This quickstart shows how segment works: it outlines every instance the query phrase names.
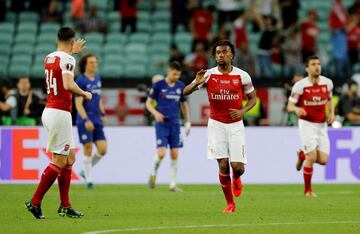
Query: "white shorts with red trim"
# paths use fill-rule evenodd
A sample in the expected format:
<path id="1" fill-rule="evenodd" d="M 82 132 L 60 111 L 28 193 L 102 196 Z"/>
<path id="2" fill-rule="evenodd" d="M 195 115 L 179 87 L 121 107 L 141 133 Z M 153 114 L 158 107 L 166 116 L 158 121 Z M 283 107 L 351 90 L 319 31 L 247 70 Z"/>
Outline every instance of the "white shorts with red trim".
<path id="1" fill-rule="evenodd" d="M 246 164 L 247 162 L 246 150 L 245 135 L 245 131 L 243 121 L 236 122 L 227 124 L 209 118 L 208 125 L 208 146 L 207 155 L 208 159 L 215 159 L 228 158 L 230 162 L 240 162 Z"/>
<path id="2" fill-rule="evenodd" d="M 327 130 L 328 130 L 326 122 L 322 123 L 318 123 L 310 122 L 305 120 L 299 119 L 298 124 L 299 122 L 299 131 L 300 137 L 303 147 L 304 153 L 306 154 L 311 152 L 312 151 L 317 150 L 325 153 L 329 155 L 330 149 L 330 144 L 328 135 Z"/>
<path id="3" fill-rule="evenodd" d="M 72 129 L 72 122 L 71 113 L 66 111 L 57 109 L 49 108 L 45 108 L 42 114 L 42 122 L 49 135 L 48 138 L 48 142 L 46 150 L 47 152 L 51 152 L 56 154 L 65 155 L 69 155 L 70 149 L 74 149 L 75 146 Z"/>

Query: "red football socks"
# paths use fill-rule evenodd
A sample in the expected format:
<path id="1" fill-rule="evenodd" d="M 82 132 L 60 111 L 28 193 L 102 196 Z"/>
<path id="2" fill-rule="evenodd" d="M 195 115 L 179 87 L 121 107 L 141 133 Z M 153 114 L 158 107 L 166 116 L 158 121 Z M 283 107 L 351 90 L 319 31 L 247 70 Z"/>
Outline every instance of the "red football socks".
<path id="1" fill-rule="evenodd" d="M 65 206 L 66 207 L 70 207 L 70 203 L 69 194 L 71 180 L 72 166 L 73 165 L 67 164 L 61 171 L 60 175 L 58 177 L 58 184 L 60 195 L 61 205 Z"/>
<path id="2" fill-rule="evenodd" d="M 301 150 L 299 154 L 300 156 L 300 158 L 303 162 L 305 159 L 305 153 Z"/>
<path id="3" fill-rule="evenodd" d="M 225 197 L 228 204 L 234 204 L 234 201 L 232 192 L 231 183 L 231 179 L 229 174 L 226 175 L 219 173 L 219 178 L 222 189 Z"/>
<path id="4" fill-rule="evenodd" d="M 40 205 L 45 194 L 49 189 L 52 185 L 56 179 L 61 170 L 62 169 L 54 164 L 50 163 L 44 171 L 41 177 L 41 179 L 36 191 L 32 199 L 32 204 L 35 206 L 40 206 Z"/>
<path id="5" fill-rule="evenodd" d="M 304 176 L 304 180 L 305 188 L 304 193 L 306 193 L 312 191 L 311 184 L 311 180 L 313 172 L 313 168 L 308 167 L 304 167 L 303 170 Z"/>

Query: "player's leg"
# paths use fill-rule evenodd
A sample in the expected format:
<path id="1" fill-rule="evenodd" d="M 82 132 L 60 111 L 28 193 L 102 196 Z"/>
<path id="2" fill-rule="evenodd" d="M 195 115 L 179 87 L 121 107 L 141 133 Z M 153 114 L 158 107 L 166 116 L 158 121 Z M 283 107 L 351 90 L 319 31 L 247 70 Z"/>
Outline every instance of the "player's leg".
<path id="1" fill-rule="evenodd" d="M 155 125 L 156 135 L 157 151 L 155 155 L 154 162 L 148 184 L 150 188 L 154 188 L 155 187 L 156 179 L 157 172 L 160 166 L 162 160 L 165 156 L 166 152 L 166 148 L 168 144 L 168 138 L 170 133 L 169 129 L 164 125 L 166 124 L 158 123 Z"/>
<path id="2" fill-rule="evenodd" d="M 312 191 L 311 182 L 313 171 L 313 164 L 316 162 L 317 158 L 318 136 L 317 126 L 319 125 L 306 121 L 300 119 L 298 123 L 299 123 L 299 132 L 302 144 L 303 144 L 304 148 L 305 160 L 303 163 L 304 190 L 304 192 L 305 196 L 315 196 L 315 195 Z"/>
<path id="3" fill-rule="evenodd" d="M 237 197 L 241 195 L 242 191 L 241 175 L 245 172 L 245 165 L 247 162 L 246 148 L 245 135 L 245 131 L 244 127 L 243 122 L 239 122 L 233 123 L 227 126 L 229 143 L 229 152 L 230 156 L 229 158 L 233 173 L 232 187 L 234 195 Z"/>
<path id="4" fill-rule="evenodd" d="M 42 215 L 41 207 L 41 204 L 44 196 L 46 193 L 50 188 L 55 181 L 58 176 L 61 172 L 62 168 L 64 168 L 66 164 L 66 156 L 57 154 L 53 154 L 52 158 L 51 163 L 47 166 L 42 174 L 40 181 L 36 190 L 31 200 L 24 203 L 29 211 L 33 214 L 35 218 L 40 219 L 46 218 Z"/>
<path id="5" fill-rule="evenodd" d="M 182 192 L 182 189 L 178 188 L 177 185 L 176 181 L 178 168 L 178 160 L 179 148 L 172 148 L 170 149 L 171 161 L 170 168 L 171 180 L 170 184 L 169 189 L 171 192 Z"/>
<path id="6" fill-rule="evenodd" d="M 92 164 L 92 145 L 94 140 L 93 138 L 94 132 L 88 132 L 85 126 L 85 122 L 82 121 L 77 123 L 77 127 L 79 139 L 80 143 L 83 144 L 83 161 L 82 159 L 83 167 L 84 169 L 80 171 L 79 175 L 85 179 L 86 186 L 89 188 L 92 188 L 92 178 L 91 174 Z"/>
<path id="7" fill-rule="evenodd" d="M 317 158 L 316 163 L 320 164 L 321 165 L 326 165 L 328 161 L 329 157 L 330 149 L 330 143 L 329 138 L 327 132 L 327 127 L 323 127 L 325 128 L 321 128 L 320 133 L 318 139 L 319 144 L 317 154 Z"/>
<path id="8" fill-rule="evenodd" d="M 321 151 L 317 151 L 317 158 L 316 163 L 317 163 L 321 165 L 326 165 L 328 161 L 329 157 L 328 153 L 323 152 Z"/>
<path id="9" fill-rule="evenodd" d="M 172 124 L 171 127 L 169 139 L 170 151 L 171 161 L 170 168 L 171 180 L 169 188 L 170 188 L 170 191 L 175 192 L 182 192 L 182 189 L 178 188 L 176 182 L 177 173 L 178 169 L 178 163 L 179 149 L 183 146 L 180 128 L 181 128 L 180 124 Z"/>
<path id="10" fill-rule="evenodd" d="M 224 210 L 226 213 L 235 211 L 235 205 L 231 185 L 230 169 L 228 157 L 228 145 L 226 131 L 224 124 L 214 120 L 209 119 L 208 124 L 208 146 L 207 155 L 208 159 L 216 159 L 218 163 L 219 170 L 218 171 L 220 184 L 226 200 L 228 206 Z"/>
<path id="11" fill-rule="evenodd" d="M 72 166 L 75 162 L 75 148 L 71 148 L 69 154 L 67 158 L 66 165 L 62 170 L 59 177 L 58 178 L 58 184 L 60 195 L 61 204 L 60 205 L 58 210 L 58 214 L 63 217 L 79 218 L 83 216 L 84 216 L 84 214 L 72 208 L 71 203 L 69 197 L 69 193 L 71 181 L 72 167 Z"/>
<path id="12" fill-rule="evenodd" d="M 87 143 L 83 143 L 83 152 L 84 150 L 83 164 L 84 170 L 80 172 L 80 176 L 82 176 L 85 180 L 85 181 L 87 188 L 92 188 L 92 163 L 93 157 L 90 155 L 92 155 L 93 147 L 93 143 L 91 142 L 85 142 Z"/>
<path id="13" fill-rule="evenodd" d="M 42 115 L 42 121 L 46 130 L 47 130 L 49 135 L 48 138 L 47 152 L 51 152 L 53 153 L 51 161 L 42 174 L 40 181 L 36 190 L 31 200 L 25 203 L 28 210 L 38 219 L 44 218 L 41 211 L 41 203 L 45 194 L 49 189 L 52 185 L 66 164 L 66 156 L 61 154 L 65 154 L 64 148 L 66 145 L 62 143 L 59 135 L 63 126 L 61 121 L 63 117 L 63 112 L 52 109 L 45 108 Z"/>
<path id="14" fill-rule="evenodd" d="M 103 127 L 103 126 L 104 125 L 95 123 L 95 128 L 93 136 L 94 136 L 94 140 L 97 150 L 98 151 L 94 152 L 92 159 L 92 166 L 95 166 L 105 155 L 107 151 L 107 147 L 108 147 L 106 139 L 104 134 Z"/>
<path id="15" fill-rule="evenodd" d="M 230 173 L 230 169 L 229 162 L 228 158 L 220 158 L 222 159 L 217 159 L 219 168 L 219 179 L 227 204 L 227 205 L 223 212 L 228 213 L 235 212 L 235 205 L 232 190 Z"/>
<path id="16" fill-rule="evenodd" d="M 305 154 L 305 158 L 303 170 L 304 180 L 304 192 L 305 196 L 316 196 L 313 192 L 312 190 L 311 181 L 313 173 L 313 166 L 317 159 L 317 152 L 316 150 L 312 150 L 312 151 Z"/>

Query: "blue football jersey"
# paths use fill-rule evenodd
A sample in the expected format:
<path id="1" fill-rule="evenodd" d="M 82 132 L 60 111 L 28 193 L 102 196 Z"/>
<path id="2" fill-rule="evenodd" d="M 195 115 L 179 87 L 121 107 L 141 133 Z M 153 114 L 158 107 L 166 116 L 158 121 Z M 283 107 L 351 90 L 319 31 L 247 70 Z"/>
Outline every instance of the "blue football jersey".
<path id="1" fill-rule="evenodd" d="M 165 116 L 165 121 L 169 120 L 174 121 L 179 121 L 180 102 L 186 101 L 186 97 L 183 94 L 183 90 L 185 86 L 183 82 L 178 81 L 171 87 L 166 83 L 165 79 L 154 84 L 150 93 L 150 98 L 157 101 L 157 105 L 156 109 Z"/>
<path id="2" fill-rule="evenodd" d="M 91 101 L 88 101 L 84 99 L 83 105 L 88 116 L 92 121 L 100 120 L 101 118 L 101 113 L 99 105 L 100 104 L 101 94 L 101 80 L 99 75 L 95 74 L 95 79 L 91 80 L 88 78 L 83 74 L 82 74 L 77 78 L 76 82 L 79 87 L 85 91 L 91 92 L 92 93 L 92 97 Z M 81 120 L 81 118 L 79 114 L 77 116 L 77 120 Z"/>

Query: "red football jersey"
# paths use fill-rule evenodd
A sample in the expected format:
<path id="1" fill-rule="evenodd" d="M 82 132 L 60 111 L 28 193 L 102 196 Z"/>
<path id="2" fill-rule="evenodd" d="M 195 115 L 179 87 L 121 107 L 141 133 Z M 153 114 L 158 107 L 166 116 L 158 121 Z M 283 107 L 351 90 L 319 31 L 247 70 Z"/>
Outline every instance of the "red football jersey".
<path id="1" fill-rule="evenodd" d="M 205 75 L 208 77 L 204 84 L 207 90 L 209 102 L 210 102 L 210 118 L 217 121 L 225 123 L 231 123 L 236 122 L 242 120 L 242 118 L 236 119 L 235 120 L 230 117 L 230 112 L 229 108 L 237 109 L 241 109 L 242 105 L 243 95 L 251 93 L 254 89 L 251 79 L 248 73 L 234 66 L 232 70 L 229 74 L 224 74 L 219 71 L 217 67 L 215 67 L 208 70 Z"/>
<path id="2" fill-rule="evenodd" d="M 289 101 L 294 103 L 305 110 L 308 115 L 301 117 L 301 119 L 317 123 L 322 123 L 326 121 L 326 104 L 331 97 L 332 97 L 333 83 L 331 80 L 321 75 L 318 83 L 311 83 L 307 77 L 295 83 L 294 87 L 293 85 L 291 96 L 289 97 Z"/>
<path id="3" fill-rule="evenodd" d="M 51 108 L 72 112 L 72 93 L 64 88 L 63 83 L 63 74 L 67 73 L 74 76 L 75 66 L 75 58 L 65 52 L 57 51 L 50 54 L 45 57 L 44 64 L 46 84 L 47 94 L 48 94 L 47 99 L 46 107 Z"/>

